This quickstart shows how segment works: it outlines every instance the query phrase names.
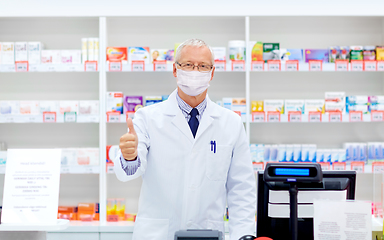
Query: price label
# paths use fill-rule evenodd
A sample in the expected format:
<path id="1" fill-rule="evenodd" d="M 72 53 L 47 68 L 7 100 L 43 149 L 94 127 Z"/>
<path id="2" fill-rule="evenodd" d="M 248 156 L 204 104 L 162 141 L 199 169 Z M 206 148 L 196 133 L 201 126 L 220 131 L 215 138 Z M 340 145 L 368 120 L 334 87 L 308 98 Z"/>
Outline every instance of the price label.
<path id="1" fill-rule="evenodd" d="M 52 72 L 53 72 L 57 71 L 56 66 L 50 65 L 49 67 L 48 65 L 47 71 Z"/>
<path id="2" fill-rule="evenodd" d="M 252 115 L 252 121 L 255 122 L 265 122 L 265 113 L 263 112 L 253 112 Z"/>
<path id="3" fill-rule="evenodd" d="M 132 61 L 131 66 L 132 71 L 137 71 L 142 72 L 140 71 L 145 71 L 145 62 L 143 61 Z"/>
<path id="4" fill-rule="evenodd" d="M 349 118 L 350 122 L 361 122 L 363 118 L 363 113 L 360 111 L 350 111 L 349 114 Z"/>
<path id="5" fill-rule="evenodd" d="M 117 215 L 107 215 L 107 221 L 110 222 L 118 222 L 119 220 L 119 216 Z"/>
<path id="6" fill-rule="evenodd" d="M 264 163 L 262 162 L 253 162 L 253 168 L 255 173 L 257 173 L 259 171 L 263 171 L 264 169 Z"/>
<path id="7" fill-rule="evenodd" d="M 38 71 L 38 65 L 29 65 L 29 70 L 30 72 L 34 72 Z"/>
<path id="8" fill-rule="evenodd" d="M 333 166 L 333 170 L 346 170 L 346 163 L 344 162 L 334 162 L 332 166 Z"/>
<path id="9" fill-rule="evenodd" d="M 85 63 L 83 64 L 85 64 L 84 68 L 86 72 L 96 72 L 98 69 L 98 62 L 96 61 L 85 61 Z"/>
<path id="10" fill-rule="evenodd" d="M 280 122 L 280 112 L 268 112 L 267 114 L 268 122 Z"/>
<path id="11" fill-rule="evenodd" d="M 117 123 L 121 122 L 120 118 L 121 116 L 120 112 L 107 112 L 107 122 L 116 123 Z"/>
<path id="12" fill-rule="evenodd" d="M 322 122 L 322 113 L 320 112 L 309 112 L 308 117 L 308 122 Z"/>
<path id="13" fill-rule="evenodd" d="M 29 68 L 28 61 L 16 61 L 15 64 L 15 71 L 18 72 L 28 72 L 29 70 Z"/>
<path id="14" fill-rule="evenodd" d="M 107 173 L 114 173 L 114 166 L 112 165 L 107 165 L 106 170 Z"/>
<path id="15" fill-rule="evenodd" d="M 112 72 L 121 72 L 122 70 L 122 62 L 120 61 L 110 61 L 109 64 L 109 71 Z"/>
<path id="16" fill-rule="evenodd" d="M 322 60 L 309 60 L 309 71 L 322 71 Z"/>
<path id="17" fill-rule="evenodd" d="M 363 71 L 364 67 L 364 62 L 361 60 L 351 60 L 351 70 L 354 71 Z"/>
<path id="18" fill-rule="evenodd" d="M 301 122 L 301 112 L 297 111 L 291 111 L 289 112 L 288 113 L 288 121 L 291 122 Z"/>
<path id="19" fill-rule="evenodd" d="M 268 60 L 268 71 L 280 71 L 281 69 L 281 64 L 280 60 Z"/>
<path id="20" fill-rule="evenodd" d="M 77 113 L 75 112 L 64 112 L 64 122 L 76 122 L 77 120 Z"/>
<path id="21" fill-rule="evenodd" d="M 232 63 L 232 71 L 244 71 L 245 67 L 245 61 L 243 60 L 232 60 L 231 65 Z"/>
<path id="22" fill-rule="evenodd" d="M 252 71 L 264 71 L 264 61 L 252 61 L 251 65 Z"/>
<path id="23" fill-rule="evenodd" d="M 326 170 L 331 170 L 331 167 L 329 162 L 321 162 L 318 164 L 320 164 L 323 171 Z"/>
<path id="24" fill-rule="evenodd" d="M 13 122 L 15 122 L 15 120 L 13 116 L 5 116 L 5 120 L 4 121 L 8 123 Z"/>
<path id="25" fill-rule="evenodd" d="M 341 112 L 329 112 L 329 122 L 342 122 L 342 116 Z"/>
<path id="26" fill-rule="evenodd" d="M 384 162 L 373 162 L 372 165 L 372 172 L 375 173 L 384 173 Z"/>
<path id="27" fill-rule="evenodd" d="M 358 173 L 364 173 L 365 162 L 351 162 L 351 170 L 356 171 Z"/>
<path id="28" fill-rule="evenodd" d="M 72 72 L 76 71 L 76 67 L 74 66 L 69 66 L 68 69 L 68 71 Z"/>
<path id="29" fill-rule="evenodd" d="M 384 61 L 377 61 L 377 71 L 384 71 Z"/>
<path id="30" fill-rule="evenodd" d="M 63 165 L 61 168 L 61 174 L 69 174 L 70 172 L 70 168 L 66 166 L 64 167 Z"/>
<path id="31" fill-rule="evenodd" d="M 286 63 L 286 71 L 298 71 L 299 69 L 299 61 L 297 60 L 287 60 Z"/>
<path id="32" fill-rule="evenodd" d="M 348 71 L 349 62 L 346 60 L 336 60 L 335 63 L 335 71 Z"/>
<path id="33" fill-rule="evenodd" d="M 371 111 L 371 121 L 374 122 L 378 122 L 383 121 L 384 115 L 384 111 Z"/>
<path id="34" fill-rule="evenodd" d="M 364 71 L 377 71 L 377 62 L 374 60 L 365 60 L 364 63 Z"/>
<path id="35" fill-rule="evenodd" d="M 215 60 L 215 70 L 218 71 L 226 71 L 226 61 L 224 60 Z"/>
<path id="36" fill-rule="evenodd" d="M 55 123 L 56 121 L 56 112 L 43 112 L 43 122 L 48 123 Z"/>
<path id="37" fill-rule="evenodd" d="M 154 71 L 167 71 L 167 62 L 164 60 L 160 60 L 162 61 L 154 61 L 153 65 L 154 67 Z"/>

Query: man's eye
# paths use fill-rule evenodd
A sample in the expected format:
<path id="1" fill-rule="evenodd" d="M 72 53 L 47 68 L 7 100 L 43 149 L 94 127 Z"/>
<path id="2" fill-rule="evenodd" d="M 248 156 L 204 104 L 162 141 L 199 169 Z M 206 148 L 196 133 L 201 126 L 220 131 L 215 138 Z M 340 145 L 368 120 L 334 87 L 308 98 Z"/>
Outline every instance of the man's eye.
<path id="1" fill-rule="evenodd" d="M 191 67 L 193 65 L 188 63 L 187 63 L 186 62 L 185 67 Z"/>
<path id="2" fill-rule="evenodd" d="M 208 66 L 203 64 L 204 65 L 200 65 L 200 67 L 205 68 L 209 67 Z"/>

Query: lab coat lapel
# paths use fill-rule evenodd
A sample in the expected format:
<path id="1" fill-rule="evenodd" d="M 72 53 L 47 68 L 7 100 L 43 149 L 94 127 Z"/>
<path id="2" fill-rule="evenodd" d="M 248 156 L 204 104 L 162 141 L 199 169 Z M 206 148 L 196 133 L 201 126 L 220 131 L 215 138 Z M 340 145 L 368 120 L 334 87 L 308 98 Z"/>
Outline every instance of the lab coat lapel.
<path id="1" fill-rule="evenodd" d="M 177 90 L 175 90 L 169 97 L 166 104 L 165 113 L 163 114 L 171 116 L 172 118 L 171 122 L 184 134 L 191 143 L 193 143 L 194 139 L 192 133 L 188 124 L 179 107 L 176 98 Z"/>

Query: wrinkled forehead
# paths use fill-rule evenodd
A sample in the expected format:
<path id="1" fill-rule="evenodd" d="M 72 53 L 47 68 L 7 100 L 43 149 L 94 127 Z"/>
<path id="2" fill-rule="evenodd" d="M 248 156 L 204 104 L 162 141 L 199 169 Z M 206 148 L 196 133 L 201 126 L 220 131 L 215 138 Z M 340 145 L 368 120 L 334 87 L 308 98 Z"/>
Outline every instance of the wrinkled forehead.
<path id="1" fill-rule="evenodd" d="M 210 50 L 207 46 L 185 46 L 182 50 L 181 48 L 180 57 L 180 62 L 184 62 L 201 63 L 205 63 L 212 64 L 212 54 Z"/>

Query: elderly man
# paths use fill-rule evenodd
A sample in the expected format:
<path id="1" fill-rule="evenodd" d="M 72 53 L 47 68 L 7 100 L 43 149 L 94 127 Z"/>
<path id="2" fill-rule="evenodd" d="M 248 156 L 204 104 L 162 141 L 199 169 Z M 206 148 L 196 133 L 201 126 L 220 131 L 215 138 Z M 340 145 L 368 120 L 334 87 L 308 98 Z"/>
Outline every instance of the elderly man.
<path id="1" fill-rule="evenodd" d="M 256 190 L 255 178 L 252 166 L 249 147 L 243 124 L 239 116 L 230 110 L 220 107 L 209 99 L 207 90 L 215 72 L 213 51 L 203 40 L 191 39 L 181 44 L 177 50 L 172 72 L 177 81 L 177 88 L 165 102 L 142 108 L 136 112 L 134 121 L 127 119 L 128 132 L 120 138 L 121 155 L 115 159 L 115 174 L 122 181 L 128 181 L 142 176 L 142 185 L 137 216 L 133 236 L 133 240 L 173 240 L 175 232 L 182 229 L 212 229 L 224 232 L 224 224 L 223 217 L 227 203 L 229 214 L 229 224 L 230 240 L 236 240 L 247 234 L 253 234 L 255 230 Z"/>

